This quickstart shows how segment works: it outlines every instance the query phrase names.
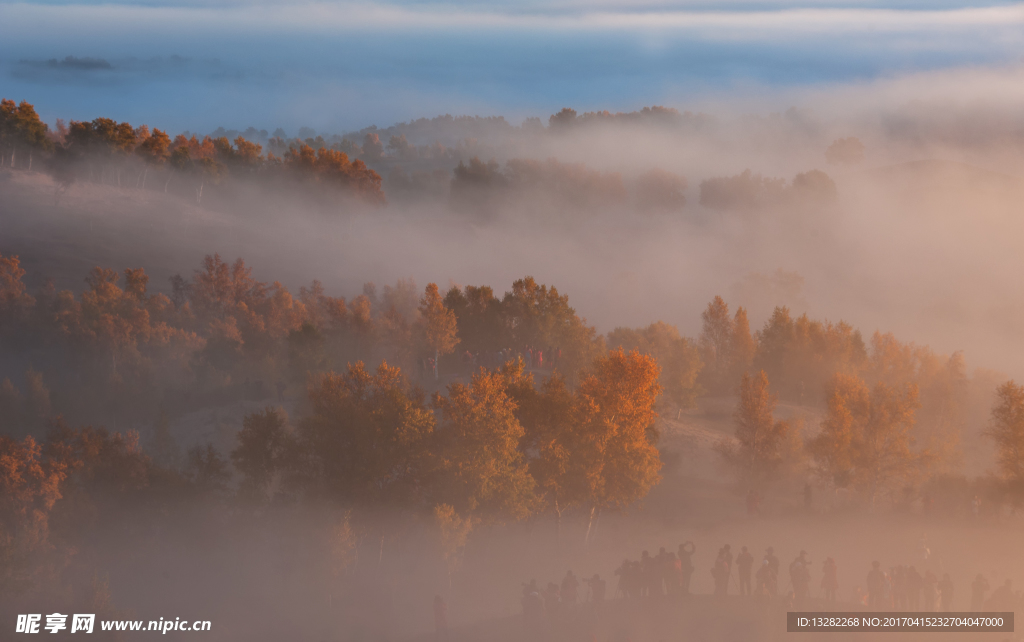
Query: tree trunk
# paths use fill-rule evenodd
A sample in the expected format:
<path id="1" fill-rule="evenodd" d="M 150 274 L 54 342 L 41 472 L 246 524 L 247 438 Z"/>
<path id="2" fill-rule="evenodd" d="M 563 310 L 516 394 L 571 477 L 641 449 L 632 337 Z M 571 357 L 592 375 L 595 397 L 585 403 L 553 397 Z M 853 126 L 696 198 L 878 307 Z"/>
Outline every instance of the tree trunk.
<path id="1" fill-rule="evenodd" d="M 144 190 L 145 188 L 146 178 L 148 174 L 148 167 L 144 170 L 142 178 L 142 189 Z"/>
<path id="2" fill-rule="evenodd" d="M 166 194 L 168 189 L 168 186 L 173 176 L 169 171 L 168 175 L 166 183 L 165 181 L 164 193 Z"/>
<path id="3" fill-rule="evenodd" d="M 28 171 L 31 171 L 32 167 L 33 155 L 31 149 L 30 151 L 29 160 Z"/>
<path id="4" fill-rule="evenodd" d="M 556 497 L 554 504 L 554 508 L 556 515 L 556 548 L 560 548 L 561 534 L 561 509 L 558 502 Z"/>
<path id="5" fill-rule="evenodd" d="M 584 543 L 584 550 L 588 549 L 591 537 L 591 531 L 594 524 L 594 520 L 596 509 L 596 505 L 593 505 L 591 509 L 588 524 L 587 530 Z"/>

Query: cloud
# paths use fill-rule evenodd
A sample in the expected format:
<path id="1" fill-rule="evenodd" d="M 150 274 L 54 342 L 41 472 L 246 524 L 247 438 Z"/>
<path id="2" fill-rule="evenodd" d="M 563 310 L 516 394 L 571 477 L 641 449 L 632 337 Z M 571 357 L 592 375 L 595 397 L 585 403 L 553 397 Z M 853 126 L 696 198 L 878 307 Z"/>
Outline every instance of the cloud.
<path id="1" fill-rule="evenodd" d="M 315 33 L 378 30 L 438 31 L 468 29 L 491 29 L 636 32 L 653 31 L 693 31 L 706 38 L 743 38 L 758 40 L 802 34 L 877 34 L 881 32 L 930 34 L 938 32 L 990 30 L 1011 33 L 1024 27 L 1024 4 L 921 9 L 822 5 L 806 7 L 766 4 L 764 8 L 731 10 L 671 7 L 659 3 L 635 5 L 629 2 L 575 3 L 571 1 L 553 5 L 490 5 L 354 3 L 311 3 L 294 5 L 277 2 L 231 3 L 208 6 L 156 6 L 136 4 L 71 4 L 57 5 L 18 3 L 0 4 L 0 23 L 7 25 L 0 32 L 15 37 L 25 29 L 44 24 L 50 29 L 81 29 L 83 24 L 102 32 L 116 33 L 126 28 L 149 30 L 185 29 L 192 31 L 213 28 L 226 31 Z"/>

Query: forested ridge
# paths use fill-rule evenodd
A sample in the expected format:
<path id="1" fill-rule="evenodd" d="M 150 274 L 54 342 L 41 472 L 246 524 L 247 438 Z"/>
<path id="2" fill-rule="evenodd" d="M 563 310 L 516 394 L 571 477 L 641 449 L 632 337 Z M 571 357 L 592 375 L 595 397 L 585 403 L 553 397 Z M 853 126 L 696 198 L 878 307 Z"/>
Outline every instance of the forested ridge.
<path id="1" fill-rule="evenodd" d="M 580 163 L 565 163 L 553 158 L 510 157 L 500 163 L 494 156 L 504 143 L 516 142 L 521 155 L 537 142 L 599 127 L 667 128 L 671 131 L 699 131 L 714 122 L 710 117 L 657 106 L 630 113 L 588 112 L 579 115 L 568 107 L 551 116 L 546 127 L 535 117 L 514 128 L 502 118 L 441 117 L 414 121 L 383 129 L 374 127 L 343 135 L 320 135 L 306 127 L 291 139 L 280 128 L 271 135 L 264 130 L 231 131 L 220 128 L 208 136 L 185 132 L 174 136 L 162 130 L 101 117 L 90 121 L 57 121 L 53 128 L 41 121 L 32 104 L 5 99 L 0 104 L 0 167 L 47 170 L 56 183 L 56 202 L 79 181 L 176 194 L 199 203 L 212 192 L 230 200 L 240 189 L 261 190 L 267 194 L 291 190 L 308 200 L 344 207 L 383 205 L 386 201 L 385 191 L 401 202 L 447 201 L 453 210 L 486 218 L 522 202 L 539 202 L 561 216 L 627 207 L 641 213 L 679 213 L 686 205 L 687 178 L 658 168 L 626 173 L 601 171 Z M 785 179 L 752 175 L 749 169 L 737 176 L 710 178 L 700 182 L 698 203 L 711 210 L 734 210 L 806 204 L 821 207 L 836 200 L 836 186 L 828 175 L 817 169 L 795 175 L 790 186 Z M 830 152 L 830 162 L 848 162 L 844 155 Z M 417 146 L 408 137 L 430 141 Z"/>

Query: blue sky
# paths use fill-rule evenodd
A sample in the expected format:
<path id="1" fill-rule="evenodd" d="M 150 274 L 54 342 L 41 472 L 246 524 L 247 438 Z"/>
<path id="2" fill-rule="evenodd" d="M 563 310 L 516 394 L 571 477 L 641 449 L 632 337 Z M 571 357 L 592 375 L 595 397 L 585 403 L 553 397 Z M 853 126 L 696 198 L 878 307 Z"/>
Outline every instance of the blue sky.
<path id="1" fill-rule="evenodd" d="M 45 118 L 87 119 L 102 115 L 174 130 L 209 131 L 218 126 L 296 129 L 305 124 L 323 131 L 342 131 L 444 113 L 544 117 L 560 108 L 627 110 L 646 105 L 698 106 L 712 96 L 759 95 L 892 77 L 915 72 L 978 66 L 1019 65 L 1024 48 L 1024 3 L 904 0 L 899 2 L 737 0 L 733 2 L 642 0 L 519 0 L 515 2 L 294 2 L 238 0 L 171 2 L 0 2 L 0 95 L 35 103 Z M 70 56 L 108 61 L 93 68 L 44 63 Z"/>

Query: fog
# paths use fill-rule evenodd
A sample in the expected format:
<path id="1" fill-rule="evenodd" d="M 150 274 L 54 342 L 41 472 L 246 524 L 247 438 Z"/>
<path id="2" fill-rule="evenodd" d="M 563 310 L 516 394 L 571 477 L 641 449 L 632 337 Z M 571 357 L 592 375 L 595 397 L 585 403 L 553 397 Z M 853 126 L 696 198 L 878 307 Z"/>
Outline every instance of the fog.
<path id="1" fill-rule="evenodd" d="M 656 408 L 661 481 L 627 505 L 538 510 L 526 519 L 475 517 L 467 540 L 450 551 L 429 494 L 403 506 L 368 493 L 307 495 L 284 474 L 270 475 L 263 503 L 245 497 L 244 455 L 231 460 L 249 414 L 280 405 L 291 435 L 310 429 L 319 406 L 305 391 L 306 373 L 282 375 L 277 360 L 296 370 L 298 321 L 287 327 L 266 354 L 217 365 L 212 347 L 183 359 L 189 397 L 155 373 L 144 383 L 158 403 L 132 398 L 132 361 L 116 346 L 109 401 L 91 403 L 68 391 L 106 375 L 107 356 L 15 328 L 8 335 L 1 371 L 30 399 L 30 372 L 39 371 L 54 393 L 48 412 L 1 434 L 45 440 L 59 415 L 73 427 L 87 424 L 140 433 L 143 452 L 155 462 L 145 489 L 93 471 L 47 510 L 54 543 L 32 551 L 31 573 L 11 561 L 5 571 L 14 597 L 0 608 L 6 626 L 18 613 L 91 612 L 110 618 L 212 620 L 208 634 L 170 632 L 168 639 L 253 640 L 426 640 L 435 635 L 434 595 L 443 596 L 451 640 L 783 640 L 786 610 L 861 610 L 872 560 L 953 577 L 952 611 L 971 611 L 971 582 L 982 572 L 993 589 L 1024 578 L 1017 504 L 1001 488 L 993 442 L 983 438 L 998 383 L 1022 376 L 1024 294 L 1018 286 L 1024 235 L 1024 94 L 1020 67 L 958 69 L 784 90 L 734 89 L 710 92 L 668 119 L 578 116 L 566 125 L 510 121 L 493 125 L 492 135 L 449 137 L 443 154 L 362 156 L 382 177 L 387 204 L 370 205 L 312 184 L 233 179 L 208 184 L 185 172 L 141 189 L 136 176 L 112 164 L 95 180 L 82 171 L 63 193 L 48 171 L 0 167 L 0 257 L 19 256 L 27 290 L 43 302 L 47 280 L 83 301 L 90 268 L 144 268 L 153 292 L 175 297 L 171 276 L 193 277 L 207 255 L 244 259 L 258 281 L 281 283 L 294 295 L 317 278 L 327 294 L 348 300 L 409 278 L 422 289 L 490 285 L 499 299 L 525 276 L 556 289 L 599 335 L 664 321 L 695 341 L 708 368 L 702 313 L 716 295 L 748 312 L 751 331 L 764 329 L 777 305 L 818 320 L 850 323 L 867 341 L 878 330 L 946 357 L 962 351 L 970 389 L 957 424 L 959 463 L 913 477 L 878 501 L 861 499 L 811 464 L 765 484 L 753 510 L 751 479 L 738 478 L 719 454 L 735 431 L 739 381 L 714 389 L 708 379 L 694 406 L 660 398 Z M 616 572 L 624 559 L 695 543 L 692 595 L 638 596 L 619 595 Z M 726 543 L 750 548 L 756 568 L 770 545 L 784 565 L 773 597 L 713 596 L 715 553 Z M 579 601 L 532 628 L 521 600 L 526 582 L 560 582 L 570 568 L 583 580 L 598 572 L 607 582 L 607 606 Z M 388 346 L 331 354 L 337 367 L 356 357 L 400 364 L 416 386 L 446 395 L 472 371 L 431 348 L 447 372 L 430 377 L 423 357 Z M 800 400 L 783 396 L 774 413 L 808 441 L 826 424 L 826 383 L 814 381 Z M 184 463 L 183 451 L 208 444 L 233 466 L 217 492 L 204 489 L 203 466 Z M 219 319 L 207 323 L 196 299 L 187 313 L 177 299 L 167 317 L 214 347 Z M 801 603 L 786 569 L 803 549 L 811 561 L 810 595 Z M 837 562 L 839 604 L 824 602 L 822 563 L 831 556 Z M 168 416 L 178 460 L 160 459 L 157 415 Z M 650 176 L 671 177 L 681 194 L 647 201 Z M 731 186 L 716 199 L 705 181 L 745 175 L 752 193 Z M 863 157 L 826 154 L 836 140 L 854 137 L 863 144 Z M 408 127 L 410 144 L 424 148 L 437 142 L 428 126 Z M 405 327 L 412 337 L 427 309 L 412 302 Z M 238 393 L 243 378 L 267 380 L 266 394 Z M 155 371 L 170 371 L 176 357 L 146 355 Z M 374 301 L 373 318 L 383 328 L 390 312 Z M 280 122 L 290 133 L 325 121 Z M 189 129 L 212 132 L 214 125 L 198 115 Z M 494 162 L 487 174 L 473 174 L 473 161 Z M 532 367 L 537 384 L 558 368 Z M 56 60 L 48 73 L 78 73 Z M 241 129 L 251 123 L 222 120 L 215 125 Z M 572 394 L 587 389 L 570 374 Z"/>

